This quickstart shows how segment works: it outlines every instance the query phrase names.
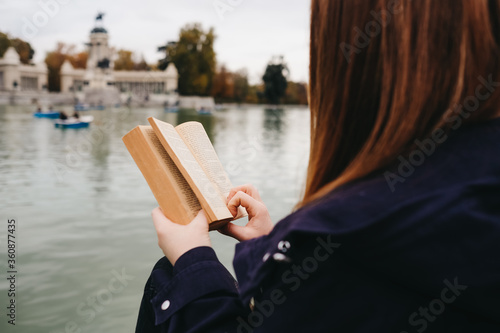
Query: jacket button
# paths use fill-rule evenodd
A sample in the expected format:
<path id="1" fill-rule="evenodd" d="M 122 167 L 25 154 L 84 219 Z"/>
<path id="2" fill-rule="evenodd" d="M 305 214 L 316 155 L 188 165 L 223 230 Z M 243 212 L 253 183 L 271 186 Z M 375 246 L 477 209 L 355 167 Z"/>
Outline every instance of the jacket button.
<path id="1" fill-rule="evenodd" d="M 249 307 L 251 311 L 253 311 L 255 306 L 255 301 L 254 297 L 252 297 L 249 302 Z"/>
<path id="2" fill-rule="evenodd" d="M 283 240 L 279 242 L 277 247 L 281 252 L 286 253 L 290 248 L 291 247 L 290 242 Z"/>
<path id="3" fill-rule="evenodd" d="M 273 255 L 273 259 L 278 262 L 291 262 L 291 259 L 287 256 L 281 253 L 274 253 Z"/>
<path id="4" fill-rule="evenodd" d="M 163 302 L 161 306 L 162 311 L 163 310 L 167 310 L 168 309 L 170 305 L 170 301 L 168 300 L 167 300 Z"/>

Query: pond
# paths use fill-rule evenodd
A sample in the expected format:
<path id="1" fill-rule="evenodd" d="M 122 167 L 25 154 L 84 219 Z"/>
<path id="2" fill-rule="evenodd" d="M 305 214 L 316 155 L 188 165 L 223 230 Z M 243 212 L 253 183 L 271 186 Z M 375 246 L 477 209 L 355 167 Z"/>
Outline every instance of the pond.
<path id="1" fill-rule="evenodd" d="M 0 234 L 2 279 L 0 285 L 3 314 L 8 304 L 7 249 L 8 220 L 15 220 L 16 230 L 16 327 L 9 326 L 4 313 L 0 325 L 0 332 L 133 332 L 144 284 L 155 262 L 162 256 L 150 216 L 151 211 L 157 204 L 147 184 L 122 142 L 121 137 L 138 124 L 146 124 L 149 115 L 174 124 L 195 120 L 203 124 L 233 184 L 253 183 L 258 189 L 275 222 L 287 215 L 299 199 L 305 181 L 309 144 L 309 110 L 302 107 L 273 110 L 261 106 L 229 107 L 209 115 L 198 115 L 195 111 L 183 110 L 177 114 L 164 112 L 162 108 L 116 108 L 85 112 L 94 116 L 94 120 L 88 129 L 57 129 L 51 119 L 37 119 L 33 117 L 34 106 L 3 106 L 0 110 L 0 215 L 2 221 Z M 222 263 L 232 272 L 232 259 L 236 241 L 212 231 L 212 243 Z"/>

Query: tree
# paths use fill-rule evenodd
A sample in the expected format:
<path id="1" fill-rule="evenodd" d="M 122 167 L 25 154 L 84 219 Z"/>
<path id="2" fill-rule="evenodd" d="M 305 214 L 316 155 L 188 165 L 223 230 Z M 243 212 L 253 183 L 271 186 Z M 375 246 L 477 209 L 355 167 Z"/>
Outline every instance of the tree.
<path id="1" fill-rule="evenodd" d="M 286 64 L 282 56 L 275 58 L 268 63 L 263 79 L 265 86 L 264 94 L 268 102 L 274 104 L 279 104 L 281 99 L 285 94 L 287 86 L 287 81 L 288 69 Z"/>
<path id="2" fill-rule="evenodd" d="M 143 56 L 139 62 L 134 61 L 134 57 L 137 59 L 132 51 L 120 49 L 117 53 L 118 57 L 114 64 L 114 70 L 120 71 L 123 70 L 133 71 L 131 70 L 140 71 L 145 71 L 151 69 L 149 65 L 146 62 Z"/>
<path id="3" fill-rule="evenodd" d="M 29 43 L 23 40 L 18 38 L 10 39 L 8 35 L 4 33 L 0 32 L 0 57 L 3 57 L 5 52 L 10 46 L 14 47 L 18 54 L 19 54 L 21 63 L 26 64 L 30 64 L 31 61 L 35 52 Z"/>
<path id="4" fill-rule="evenodd" d="M 15 38 L 10 40 L 10 44 L 15 48 L 20 57 L 20 59 L 21 63 L 26 64 L 30 64 L 31 60 L 32 59 L 35 52 L 32 48 L 30 44 L 31 43 L 25 42 L 25 41 L 18 38 Z"/>
<path id="5" fill-rule="evenodd" d="M 213 46 L 215 35 L 212 27 L 206 32 L 198 22 L 193 24 L 188 24 L 181 29 L 178 42 L 170 42 L 157 50 L 165 52 L 165 58 L 161 60 L 158 65 L 159 68 L 166 68 L 170 62 L 174 63 L 179 73 L 178 90 L 181 95 L 195 95 L 208 96 L 212 91 L 212 86 L 215 73 L 216 59 L 216 55 Z"/>
<path id="6" fill-rule="evenodd" d="M 168 66 L 171 61 L 172 63 L 172 55 L 175 53 L 176 47 L 177 42 L 173 41 L 169 41 L 165 46 L 158 47 L 158 52 L 164 52 L 166 57 L 160 60 L 159 61 L 157 67 L 160 70 L 165 70 Z"/>
<path id="7" fill-rule="evenodd" d="M 147 63 L 144 58 L 144 56 L 142 56 L 140 61 L 136 63 L 134 63 L 134 70 L 141 71 L 146 71 L 151 70 L 151 68 Z"/>
<path id="8" fill-rule="evenodd" d="M 60 91 L 60 71 L 63 64 L 66 59 L 71 63 L 74 68 L 86 68 L 86 65 L 88 54 L 84 52 L 75 53 L 74 48 L 75 50 L 75 45 L 67 45 L 64 43 L 58 42 L 55 50 L 47 53 L 45 60 L 48 70 L 48 91 Z"/>
<path id="9" fill-rule="evenodd" d="M 235 102 L 240 103 L 244 102 L 246 99 L 249 93 L 249 91 L 248 74 L 246 69 L 242 69 L 237 72 L 232 74 L 233 78 L 234 94 L 234 98 Z"/>
<path id="10" fill-rule="evenodd" d="M 67 47 L 64 43 L 58 42 L 55 50 L 47 53 L 45 60 L 47 66 L 48 72 L 48 90 L 52 92 L 60 91 L 60 70 L 62 65 L 66 59 L 66 53 Z"/>
<path id="11" fill-rule="evenodd" d="M 4 56 L 4 54 L 10 45 L 10 41 L 7 34 L 0 32 L 0 58 Z"/>
<path id="12" fill-rule="evenodd" d="M 234 92 L 234 86 L 232 77 L 232 73 L 229 72 L 223 64 L 219 71 L 215 74 L 212 86 L 212 96 L 219 102 L 232 100 Z"/>
<path id="13" fill-rule="evenodd" d="M 264 88 L 262 84 L 258 85 L 253 85 L 249 86 L 248 93 L 245 99 L 245 102 L 248 103 L 255 104 L 260 103 L 263 98 L 263 92 Z"/>
<path id="14" fill-rule="evenodd" d="M 134 60 L 133 62 L 132 56 L 133 52 L 132 51 L 124 50 L 122 49 L 117 52 L 118 57 L 116 61 L 115 59 L 114 66 L 114 70 L 118 71 L 123 70 L 133 70 L 135 65 Z"/>
<path id="15" fill-rule="evenodd" d="M 284 102 L 287 104 L 295 104 L 308 105 L 307 86 L 305 83 L 297 82 L 293 82 L 289 81 L 287 86 L 286 93 L 284 98 Z"/>
<path id="16" fill-rule="evenodd" d="M 80 52 L 75 54 L 71 54 L 67 55 L 67 59 L 71 62 L 72 66 L 75 68 L 85 69 L 87 64 L 88 57 L 88 53 L 84 51 L 85 52 Z"/>

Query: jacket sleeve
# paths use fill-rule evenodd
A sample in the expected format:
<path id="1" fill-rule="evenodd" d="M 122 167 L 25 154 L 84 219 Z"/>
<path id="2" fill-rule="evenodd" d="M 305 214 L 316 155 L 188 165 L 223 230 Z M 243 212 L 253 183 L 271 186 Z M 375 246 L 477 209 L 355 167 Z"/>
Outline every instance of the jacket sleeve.
<path id="1" fill-rule="evenodd" d="M 238 318 L 246 317 L 250 309 L 245 308 L 240 300 L 236 282 L 232 276 L 218 260 L 213 249 L 209 247 L 199 247 L 186 252 L 178 260 L 173 268 L 166 258 L 162 258 L 156 265 L 146 285 L 137 323 L 136 332 L 235 332 L 238 325 Z"/>

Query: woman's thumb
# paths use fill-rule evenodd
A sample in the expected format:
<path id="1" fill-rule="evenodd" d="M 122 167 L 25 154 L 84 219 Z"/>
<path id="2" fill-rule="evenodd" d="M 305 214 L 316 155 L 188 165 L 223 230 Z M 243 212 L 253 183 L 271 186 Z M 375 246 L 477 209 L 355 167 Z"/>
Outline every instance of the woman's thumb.
<path id="1" fill-rule="evenodd" d="M 240 241 L 246 240 L 246 228 L 242 226 L 237 225 L 230 222 L 223 227 L 218 230 L 219 232 L 223 234 L 234 238 Z"/>

